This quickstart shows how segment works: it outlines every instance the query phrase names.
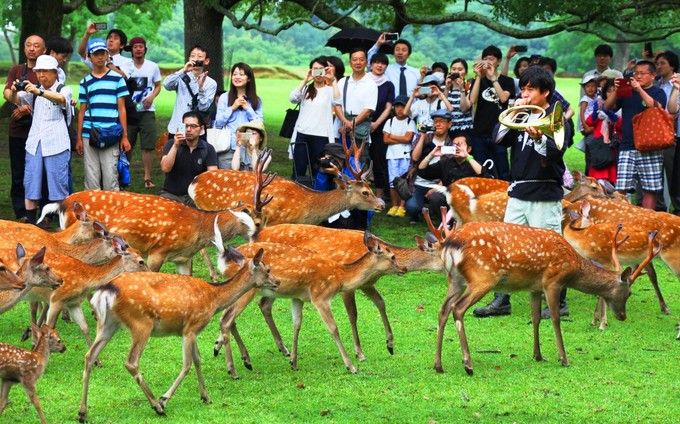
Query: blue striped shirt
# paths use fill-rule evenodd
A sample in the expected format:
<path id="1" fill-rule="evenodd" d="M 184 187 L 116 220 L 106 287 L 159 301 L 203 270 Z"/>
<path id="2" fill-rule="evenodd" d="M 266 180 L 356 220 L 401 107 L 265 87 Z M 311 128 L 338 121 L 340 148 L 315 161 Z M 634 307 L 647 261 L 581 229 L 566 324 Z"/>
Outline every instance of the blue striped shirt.
<path id="1" fill-rule="evenodd" d="M 87 109 L 84 116 L 83 129 L 83 138 L 89 138 L 89 129 L 93 124 L 97 128 L 106 128 L 114 126 L 119 120 L 118 104 L 117 99 L 130 94 L 124 80 L 119 74 L 110 70 L 100 78 L 95 77 L 91 74 L 86 75 L 80 82 L 79 93 L 79 100 L 80 104 L 87 104 Z M 85 91 L 87 87 L 87 96 Z"/>

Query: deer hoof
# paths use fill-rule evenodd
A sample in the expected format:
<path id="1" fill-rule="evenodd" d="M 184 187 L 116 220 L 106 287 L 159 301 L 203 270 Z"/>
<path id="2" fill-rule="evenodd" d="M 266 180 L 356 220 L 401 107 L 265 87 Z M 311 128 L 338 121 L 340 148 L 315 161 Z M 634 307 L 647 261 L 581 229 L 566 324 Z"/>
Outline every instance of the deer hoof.
<path id="1" fill-rule="evenodd" d="M 251 371 L 253 370 L 252 364 L 248 361 L 244 360 L 244 364 L 245 368 Z"/>
<path id="2" fill-rule="evenodd" d="M 366 357 L 363 352 L 358 352 L 356 355 L 357 359 L 362 362 L 366 361 Z"/>
<path id="3" fill-rule="evenodd" d="M 83 411 L 78 412 L 78 416 L 75 418 L 81 423 L 86 423 L 87 421 L 87 413 Z"/>
<path id="4" fill-rule="evenodd" d="M 280 348 L 279 347 L 280 354 L 281 352 L 284 356 L 285 357 L 290 357 L 290 353 L 288 349 L 284 346 Z"/>
<path id="5" fill-rule="evenodd" d="M 24 342 L 25 341 L 29 339 L 31 335 L 31 329 L 30 327 L 25 329 L 21 336 L 20 341 Z"/>
<path id="6" fill-rule="evenodd" d="M 212 402 L 207 395 L 202 395 L 201 397 L 201 401 L 205 404 L 212 404 Z"/>
<path id="7" fill-rule="evenodd" d="M 569 367 L 570 365 L 569 366 L 569 361 L 565 358 L 563 359 L 561 359 L 560 362 L 563 367 Z"/>
<path id="8" fill-rule="evenodd" d="M 544 359 L 541 354 L 537 354 L 539 355 L 534 355 L 534 359 L 536 362 L 540 362 L 544 361 Z"/>
<path id="9" fill-rule="evenodd" d="M 666 315 L 670 315 L 671 313 L 670 309 L 664 305 L 661 309 L 662 313 Z"/>
<path id="10" fill-rule="evenodd" d="M 390 355 L 394 355 L 394 349 L 392 345 L 388 344 L 387 347 L 387 349 L 390 354 Z"/>
<path id="11" fill-rule="evenodd" d="M 229 370 L 229 374 L 232 379 L 235 380 L 239 380 L 240 378 L 240 377 L 236 372 L 236 371 L 232 369 L 233 370 Z"/>
<path id="12" fill-rule="evenodd" d="M 472 367 L 468 365 L 464 365 L 464 368 L 466 372 L 469 376 L 472 376 L 473 374 L 473 369 Z"/>
<path id="13" fill-rule="evenodd" d="M 216 358 L 218 356 L 220 351 L 220 347 L 214 347 L 213 352 L 213 353 Z"/>
<path id="14" fill-rule="evenodd" d="M 442 374 L 440 373 L 444 373 L 443 367 L 439 364 L 435 364 L 434 368 L 436 372 L 437 373 Z"/>
<path id="15" fill-rule="evenodd" d="M 348 371 L 352 374 L 356 374 L 357 372 L 357 368 L 355 366 L 351 365 L 351 366 L 346 367 Z"/>
<path id="16" fill-rule="evenodd" d="M 299 370 L 298 369 L 297 362 L 295 361 L 290 361 L 290 365 L 292 370 L 295 371 Z"/>

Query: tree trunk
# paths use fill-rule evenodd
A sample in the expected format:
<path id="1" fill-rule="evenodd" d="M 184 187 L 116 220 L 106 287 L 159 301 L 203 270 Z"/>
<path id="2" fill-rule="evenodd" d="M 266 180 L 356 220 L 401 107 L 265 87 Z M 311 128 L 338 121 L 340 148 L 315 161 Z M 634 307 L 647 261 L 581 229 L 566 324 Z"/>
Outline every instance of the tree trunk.
<path id="1" fill-rule="evenodd" d="M 224 89 L 223 50 L 223 37 L 222 28 L 224 17 L 222 14 L 205 5 L 203 0 L 184 0 L 184 31 L 185 61 L 188 57 L 192 46 L 199 45 L 207 50 L 210 61 L 208 68 L 209 75 L 216 80 L 218 92 Z"/>
<path id="2" fill-rule="evenodd" d="M 40 35 L 46 40 L 54 36 L 60 36 L 64 13 L 63 8 L 63 0 L 22 0 L 21 5 L 21 18 L 22 20 L 19 53 L 20 51 L 19 62 L 21 63 L 25 61 L 25 56 L 23 46 L 24 40 L 29 36 L 35 34 Z"/>

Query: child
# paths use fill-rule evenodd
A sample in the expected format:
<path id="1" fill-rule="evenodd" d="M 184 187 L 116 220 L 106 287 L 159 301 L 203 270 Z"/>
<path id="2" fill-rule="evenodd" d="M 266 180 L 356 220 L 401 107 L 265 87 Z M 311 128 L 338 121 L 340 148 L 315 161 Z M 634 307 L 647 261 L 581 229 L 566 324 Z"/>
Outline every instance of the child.
<path id="1" fill-rule="evenodd" d="M 410 161 L 411 142 L 416 130 L 414 121 L 405 114 L 405 106 L 408 101 L 407 96 L 399 96 L 393 101 L 394 116 L 385 122 L 383 131 L 384 133 L 384 143 L 388 146 L 386 155 L 390 190 L 390 195 L 392 206 L 386 214 L 390 216 L 404 217 L 406 214 L 405 201 L 399 197 L 398 193 L 393 183 L 394 179 L 408 172 Z"/>
<path id="2" fill-rule="evenodd" d="M 605 179 L 614 184 L 616 183 L 617 169 L 616 159 L 618 156 L 617 150 L 618 146 L 618 141 L 621 137 L 622 119 L 614 112 L 600 107 L 599 102 L 596 102 L 591 113 L 587 117 L 585 123 L 593 128 L 592 132 L 585 140 L 589 160 L 588 163 L 587 175 L 597 179 Z M 613 79 L 607 79 L 602 88 L 602 97 L 605 101 L 607 96 L 612 94 L 615 90 Z"/>
<path id="3" fill-rule="evenodd" d="M 262 121 L 256 120 L 244 124 L 239 127 L 236 132 L 237 140 L 239 148 L 235 149 L 231 165 L 231 170 L 254 170 L 256 166 L 259 155 L 266 148 L 267 142 L 267 135 Z M 266 170 L 271 160 L 271 156 L 268 161 L 264 166 L 263 170 Z"/>
<path id="4" fill-rule="evenodd" d="M 598 90 L 598 83 L 596 75 L 589 75 L 584 77 L 580 84 L 583 88 L 584 92 L 584 96 L 580 99 L 579 104 L 580 111 L 579 118 L 579 124 L 581 132 L 585 136 L 593 132 L 593 127 L 587 124 L 586 119 L 592 112 L 594 104 L 598 102 L 597 92 Z"/>

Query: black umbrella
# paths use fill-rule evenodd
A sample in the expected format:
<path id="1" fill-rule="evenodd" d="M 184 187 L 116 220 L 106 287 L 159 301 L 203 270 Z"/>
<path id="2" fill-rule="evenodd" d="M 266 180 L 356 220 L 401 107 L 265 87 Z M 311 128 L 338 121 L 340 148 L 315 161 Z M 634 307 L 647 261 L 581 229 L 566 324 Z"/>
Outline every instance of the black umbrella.
<path id="1" fill-rule="evenodd" d="M 361 48 L 366 51 L 367 51 L 375 44 L 381 33 L 375 30 L 364 28 L 350 28 L 341 30 L 328 39 L 326 46 L 335 48 L 342 53 L 348 53 L 355 48 Z M 387 42 L 380 47 L 379 52 L 387 54 L 393 54 L 394 46 L 392 42 Z"/>

